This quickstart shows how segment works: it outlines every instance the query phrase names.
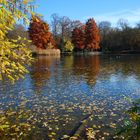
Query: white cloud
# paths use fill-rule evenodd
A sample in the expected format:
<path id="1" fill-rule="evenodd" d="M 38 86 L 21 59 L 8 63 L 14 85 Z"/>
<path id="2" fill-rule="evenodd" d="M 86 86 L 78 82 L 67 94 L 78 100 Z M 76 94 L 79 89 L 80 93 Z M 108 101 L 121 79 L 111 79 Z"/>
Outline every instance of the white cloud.
<path id="1" fill-rule="evenodd" d="M 114 26 L 118 21 L 119 19 L 123 19 L 128 20 L 128 23 L 132 26 L 133 26 L 140 21 L 140 9 L 135 9 L 137 10 L 127 10 L 119 11 L 111 13 L 104 13 L 99 15 L 91 16 L 89 17 L 94 17 L 94 18 L 97 22 L 104 21 L 110 21 Z M 88 17 L 84 18 L 86 19 L 90 18 Z"/>

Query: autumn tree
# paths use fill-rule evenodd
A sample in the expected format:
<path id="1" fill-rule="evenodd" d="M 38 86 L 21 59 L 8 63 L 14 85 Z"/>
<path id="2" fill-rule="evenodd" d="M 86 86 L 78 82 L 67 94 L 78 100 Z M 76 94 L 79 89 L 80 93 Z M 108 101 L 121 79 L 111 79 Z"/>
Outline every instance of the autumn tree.
<path id="1" fill-rule="evenodd" d="M 74 28 L 79 27 L 83 24 L 78 20 L 72 20 L 65 16 L 62 17 L 60 17 L 60 27 L 61 31 L 60 29 L 61 38 L 66 38 L 70 40 L 72 36 L 72 32 Z"/>
<path id="2" fill-rule="evenodd" d="M 54 49 L 55 48 L 56 49 L 57 48 L 54 38 L 52 34 L 50 34 L 47 46 L 47 48 Z"/>
<path id="3" fill-rule="evenodd" d="M 45 49 L 49 46 L 48 45 L 50 46 L 50 43 L 53 47 L 54 43 L 55 45 L 54 40 L 50 31 L 49 30 L 49 25 L 42 20 L 37 16 L 33 16 L 31 20 L 31 22 L 29 28 L 29 34 L 30 38 L 35 46 L 39 47 L 37 48 Z"/>
<path id="4" fill-rule="evenodd" d="M 33 2 L 32 4 L 31 0 L 0 0 L 0 80 L 6 79 L 4 78 L 7 77 L 12 81 L 18 80 L 21 76 L 22 78 L 25 72 L 26 73 L 27 71 L 25 67 L 26 65 L 30 63 L 32 59 L 30 54 L 32 53 L 30 51 L 27 45 L 22 42 L 23 40 L 27 42 L 29 41 L 25 38 L 20 37 L 22 36 L 17 36 L 17 38 L 13 39 L 7 37 L 7 35 L 9 31 L 14 29 L 14 25 L 15 25 L 17 21 L 23 21 L 25 25 L 29 23 L 28 17 L 32 14 Z"/>
<path id="5" fill-rule="evenodd" d="M 53 15 L 52 13 L 51 20 L 51 27 L 54 39 L 55 39 L 56 44 L 61 51 L 64 51 L 65 49 L 65 40 L 67 40 L 67 41 L 72 43 L 72 31 L 76 28 L 78 28 L 82 26 L 82 23 L 78 20 L 72 20 L 70 19 L 66 16 L 59 16 L 58 14 L 54 13 Z"/>
<path id="6" fill-rule="evenodd" d="M 100 44 L 100 39 L 99 30 L 94 19 L 90 19 L 86 22 L 85 31 L 85 46 L 87 50 L 92 50 L 90 51 L 95 50 L 96 50 L 100 49 L 99 42 Z"/>
<path id="7" fill-rule="evenodd" d="M 75 47 L 75 51 L 83 50 L 85 47 L 85 26 L 83 25 L 80 27 L 76 27 L 72 32 L 72 43 L 73 43 Z"/>
<path id="8" fill-rule="evenodd" d="M 74 47 L 70 40 L 65 40 L 64 45 L 64 52 L 72 52 L 74 48 Z"/>

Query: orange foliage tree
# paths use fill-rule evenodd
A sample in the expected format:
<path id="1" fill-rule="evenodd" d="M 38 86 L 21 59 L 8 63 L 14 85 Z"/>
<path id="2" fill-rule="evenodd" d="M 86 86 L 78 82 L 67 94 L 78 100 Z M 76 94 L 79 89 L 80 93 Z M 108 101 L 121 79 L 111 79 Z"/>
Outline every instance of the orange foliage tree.
<path id="1" fill-rule="evenodd" d="M 49 30 L 49 25 L 42 20 L 37 16 L 33 16 L 30 23 L 29 30 L 29 36 L 35 46 L 37 46 L 37 48 L 45 49 L 50 48 L 51 45 L 51 48 L 55 47 L 55 42 L 51 33 Z"/>
<path id="2" fill-rule="evenodd" d="M 92 50 L 96 50 L 100 49 L 100 48 L 99 44 L 100 40 L 99 30 L 94 19 L 90 18 L 92 19 L 90 19 L 86 22 L 85 31 L 85 45 L 86 49 L 92 51 Z"/>
<path id="3" fill-rule="evenodd" d="M 85 47 L 85 26 L 83 25 L 80 27 L 76 27 L 72 32 L 72 43 L 74 44 L 75 48 L 75 50 L 83 50 Z"/>

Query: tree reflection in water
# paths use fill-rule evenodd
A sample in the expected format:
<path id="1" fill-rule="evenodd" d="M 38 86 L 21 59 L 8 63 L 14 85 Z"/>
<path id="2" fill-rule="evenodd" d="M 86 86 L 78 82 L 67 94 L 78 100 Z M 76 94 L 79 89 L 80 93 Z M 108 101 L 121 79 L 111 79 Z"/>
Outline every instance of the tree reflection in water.
<path id="1" fill-rule="evenodd" d="M 73 63 L 74 68 L 73 71 L 74 69 L 74 74 L 77 75 L 83 75 L 85 79 L 86 80 L 88 85 L 94 85 L 96 82 L 98 75 L 100 71 L 100 56 L 96 55 L 92 56 L 93 57 L 89 56 L 82 57 L 84 56 L 79 56 L 74 58 L 74 65 Z"/>
<path id="2" fill-rule="evenodd" d="M 7 137 L 8 131 L 13 131 L 13 126 L 16 131 L 18 126 L 21 130 L 15 134 L 19 134 L 22 129 L 21 123 L 24 117 L 24 123 L 23 127 L 27 126 L 32 130 L 32 126 L 38 127 L 38 131 L 31 131 L 32 132 L 27 134 L 37 139 L 37 136 L 42 139 L 47 137 L 58 139 L 73 132 L 84 118 L 88 118 L 89 115 L 92 115 L 91 120 L 87 119 L 87 125 L 95 130 L 96 139 L 101 139 L 101 137 L 108 139 L 114 134 L 116 128 L 122 124 L 122 120 L 126 118 L 125 111 L 130 106 L 124 98 L 124 95 L 133 99 L 140 98 L 140 66 L 139 68 L 140 57 L 126 56 L 104 56 L 62 56 L 61 59 L 52 57 L 40 56 L 31 67 L 30 74 L 26 74 L 25 79 L 20 80 L 14 85 L 8 85 L 8 83 L 0 84 L 0 93 L 6 93 L 4 94 L 0 94 L 0 102 L 1 104 L 0 109 L 3 110 L 0 117 L 6 119 L 1 124 L 6 127 L 4 133 Z M 19 111 L 21 104 L 25 108 Z M 18 119 L 19 114 L 19 121 L 12 118 L 16 117 Z M 10 121 L 10 125 L 7 125 L 7 121 Z M 8 111 L 9 116 L 7 119 L 7 112 Z M 14 127 L 16 123 L 17 127 Z M 8 109 L 12 108 L 12 110 Z"/>
<path id="3" fill-rule="evenodd" d="M 51 76 L 51 71 L 52 71 L 54 67 L 55 69 L 57 64 L 60 60 L 60 57 L 52 57 L 46 56 L 48 57 L 44 56 L 41 56 L 37 57 L 37 58 L 32 67 L 31 76 L 33 80 L 35 89 L 36 91 L 36 93 L 41 93 L 42 87 L 44 86 L 45 82 L 45 81 L 49 80 Z"/>

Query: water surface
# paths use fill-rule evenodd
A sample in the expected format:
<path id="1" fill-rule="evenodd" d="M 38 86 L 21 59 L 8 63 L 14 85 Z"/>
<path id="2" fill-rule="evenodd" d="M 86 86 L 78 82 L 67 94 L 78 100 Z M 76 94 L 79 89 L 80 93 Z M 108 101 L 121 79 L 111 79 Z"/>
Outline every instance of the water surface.
<path id="1" fill-rule="evenodd" d="M 126 56 L 63 56 L 60 58 L 54 58 L 42 56 L 38 57 L 36 61 L 29 69 L 30 73 L 25 76 L 25 79 L 22 79 L 16 82 L 15 85 L 10 85 L 9 82 L 4 82 L 0 83 L 0 106 L 1 114 L 6 111 L 10 109 L 14 111 L 20 110 L 21 108 L 25 111 L 31 111 L 26 119 L 22 120 L 22 122 L 26 121 L 31 124 L 38 127 L 37 131 L 31 133 L 29 139 L 33 138 L 40 139 L 50 139 L 53 137 L 59 139 L 63 137 L 63 135 L 73 135 L 82 120 L 88 116 L 90 116 L 90 121 L 89 119 L 85 127 L 95 127 L 96 137 L 97 138 L 105 137 L 104 138 L 108 139 L 112 136 L 109 136 L 105 133 L 111 132 L 117 125 L 121 125 L 121 122 L 125 116 L 124 112 L 131 104 L 123 98 L 126 97 L 135 99 L 140 97 L 140 56 L 124 55 Z M 16 122 L 12 121 L 13 125 Z M 113 131 L 112 135 L 113 138 Z"/>

